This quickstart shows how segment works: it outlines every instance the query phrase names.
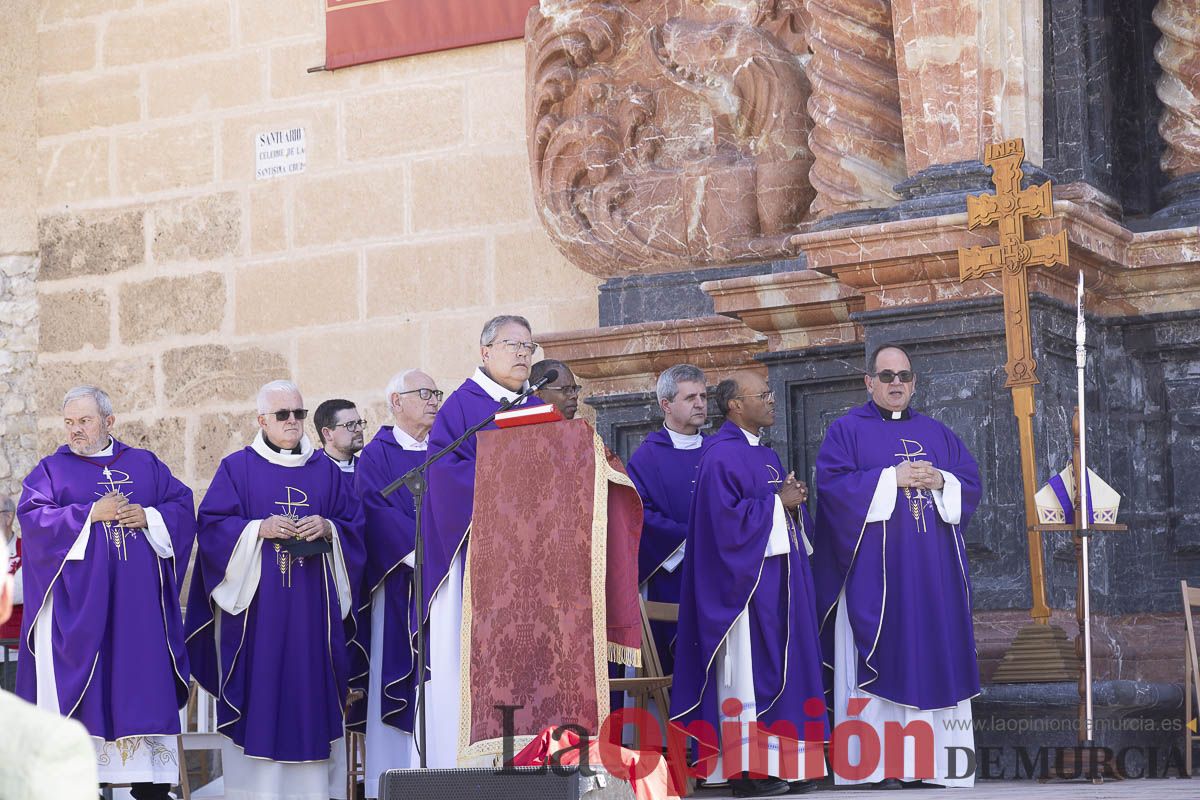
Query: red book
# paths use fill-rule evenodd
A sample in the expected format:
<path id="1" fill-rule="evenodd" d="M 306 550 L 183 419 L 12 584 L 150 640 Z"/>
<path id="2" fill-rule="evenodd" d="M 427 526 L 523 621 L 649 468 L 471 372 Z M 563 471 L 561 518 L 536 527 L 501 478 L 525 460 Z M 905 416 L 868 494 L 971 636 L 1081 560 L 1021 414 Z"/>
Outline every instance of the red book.
<path id="1" fill-rule="evenodd" d="M 564 418 L 555 406 L 548 404 L 543 404 L 511 410 L 499 413 L 494 420 L 498 428 L 507 428 L 547 422 L 560 421 Z"/>

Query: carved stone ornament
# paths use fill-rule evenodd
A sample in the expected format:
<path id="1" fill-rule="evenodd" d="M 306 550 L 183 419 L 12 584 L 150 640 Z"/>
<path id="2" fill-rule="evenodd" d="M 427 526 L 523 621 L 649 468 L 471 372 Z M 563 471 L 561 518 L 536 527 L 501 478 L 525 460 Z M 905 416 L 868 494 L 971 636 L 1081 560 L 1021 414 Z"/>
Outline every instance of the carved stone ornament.
<path id="1" fill-rule="evenodd" d="M 788 241 L 815 198 L 808 176 L 813 160 L 808 143 L 811 122 L 806 111 L 810 90 L 800 55 L 807 52 L 802 2 L 796 0 L 545 0 L 529 14 L 526 36 L 528 142 L 535 202 L 546 230 L 563 253 L 583 270 L 604 277 L 794 255 Z"/>

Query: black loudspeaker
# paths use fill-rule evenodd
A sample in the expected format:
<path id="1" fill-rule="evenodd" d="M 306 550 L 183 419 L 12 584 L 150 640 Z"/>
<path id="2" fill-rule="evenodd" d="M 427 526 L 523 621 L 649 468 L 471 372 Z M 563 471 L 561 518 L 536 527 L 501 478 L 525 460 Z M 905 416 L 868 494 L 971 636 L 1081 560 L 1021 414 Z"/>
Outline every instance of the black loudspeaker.
<path id="1" fill-rule="evenodd" d="M 633 800 L 634 796 L 630 784 L 601 771 L 592 776 L 581 775 L 577 770 L 561 775 L 547 769 L 525 767 L 499 772 L 490 768 L 390 770 L 380 777 L 379 800 Z"/>

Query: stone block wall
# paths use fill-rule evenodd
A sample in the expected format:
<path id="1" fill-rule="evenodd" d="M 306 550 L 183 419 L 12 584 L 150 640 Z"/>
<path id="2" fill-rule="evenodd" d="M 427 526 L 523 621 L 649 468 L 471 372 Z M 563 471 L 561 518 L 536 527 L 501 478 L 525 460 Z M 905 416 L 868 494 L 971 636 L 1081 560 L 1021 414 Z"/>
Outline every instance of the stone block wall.
<path id="1" fill-rule="evenodd" d="M 38 249 L 36 203 L 38 180 L 35 153 L 37 133 L 35 118 L 38 55 L 36 3 L 20 3 L 4 10 L 4 24 L 0 26 L 0 117 L 0 493 L 12 495 L 35 462 L 36 428 L 32 402 L 35 358 L 40 343 L 35 285 Z"/>
<path id="2" fill-rule="evenodd" d="M 35 293 L 41 324 L 22 331 L 38 354 L 37 386 L 23 415 L 0 414 L 0 425 L 30 424 L 36 402 L 39 455 L 59 443 L 58 403 L 69 384 L 92 381 L 110 389 L 117 407 L 117 435 L 153 447 L 191 486 L 203 488 L 221 456 L 244 443 L 253 426 L 253 392 L 265 380 L 288 376 L 298 381 L 310 409 L 331 396 L 346 396 L 366 407 L 370 423 L 383 423 L 382 389 L 395 370 L 425 367 L 446 390 L 457 386 L 476 362 L 475 338 L 483 321 L 497 312 L 525 313 L 539 330 L 591 327 L 597 323 L 596 279 L 572 267 L 556 252 L 534 215 L 524 135 L 524 53 L 520 40 L 309 74 L 325 58 L 322 0 L 179 0 L 47 0 L 30 12 L 27 79 L 27 119 L 37 121 L 18 157 L 29 173 L 24 191 L 3 193 L 26 198 L 25 262 L 4 261 L 5 301 L 16 303 L 21 275 L 32 290 L 32 253 L 41 254 Z M 305 129 L 308 167 L 299 175 L 256 181 L 253 138 L 259 133 L 299 126 Z M 2 52 L 15 60 L 19 43 L 7 42 Z"/>

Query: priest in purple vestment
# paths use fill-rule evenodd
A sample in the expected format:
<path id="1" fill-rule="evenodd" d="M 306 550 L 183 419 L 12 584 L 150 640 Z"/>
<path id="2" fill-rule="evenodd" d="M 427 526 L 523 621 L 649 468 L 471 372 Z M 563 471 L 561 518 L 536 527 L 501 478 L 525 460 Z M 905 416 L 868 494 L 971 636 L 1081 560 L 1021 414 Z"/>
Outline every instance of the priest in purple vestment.
<path id="1" fill-rule="evenodd" d="M 838 784 L 871 783 L 887 786 L 920 781 L 947 786 L 972 785 L 974 776 L 961 777 L 967 766 L 959 748 L 973 749 L 971 703 L 980 688 L 971 612 L 971 588 L 963 533 L 982 495 L 979 468 L 963 443 L 948 427 L 909 408 L 917 381 L 906 350 L 890 343 L 876 348 L 868 360 L 865 381 L 870 400 L 831 423 L 816 460 L 818 497 L 814 566 L 825 665 L 833 680 L 832 707 L 837 723 L 847 719 L 848 704 L 865 705 L 852 716 L 875 727 L 885 745 L 875 770 L 859 778 L 839 774 L 839 764 L 859 764 L 858 740 L 851 740 L 848 753 L 832 754 Z M 888 754 L 883 731 L 888 722 L 932 730 L 932 747 Z"/>
<path id="2" fill-rule="evenodd" d="M 94 386 L 79 386 L 67 392 L 62 406 L 67 444 L 41 461 L 25 480 L 17 513 L 23 536 L 24 609 L 16 692 L 27 701 L 82 722 L 93 739 L 101 783 L 132 783 L 134 798 L 167 798 L 170 786 L 178 781 L 179 763 L 175 735 L 180 732 L 179 711 L 187 702 L 189 672 L 178 593 L 196 533 L 192 493 L 152 452 L 127 446 L 110 435 L 115 419 L 109 395 Z"/>
<path id="3" fill-rule="evenodd" d="M 430 709 L 427 721 L 427 766 L 434 768 L 456 767 L 460 710 L 460 642 L 462 618 L 462 586 L 468 530 L 472 515 L 475 474 L 476 439 L 472 435 L 457 449 L 432 466 L 428 472 L 428 490 L 423 518 L 425 540 L 423 580 L 424 608 L 427 622 L 429 675 L 426 696 Z M 429 437 L 429 453 L 437 452 L 527 389 L 530 366 L 538 345 L 532 341 L 531 325 L 523 316 L 501 315 L 486 322 L 480 337 L 481 366 L 456 390 L 449 395 L 438 414 Z M 533 395 L 522 400 L 523 406 L 542 403 Z M 495 429 L 494 422 L 483 429 Z"/>
<path id="4" fill-rule="evenodd" d="M 379 778 L 385 770 L 415 768 L 413 740 L 415 665 L 413 634 L 416 629 L 413 578 L 415 535 L 414 497 L 406 486 L 384 498 L 380 490 L 423 462 L 428 453 L 428 437 L 443 397 L 432 377 L 417 368 L 399 372 L 389 383 L 384 394 L 395 425 L 382 427 L 360 454 L 355 480 L 365 516 L 365 582 L 359 610 L 360 636 L 371 656 L 366 709 L 366 797 L 379 797 Z"/>
<path id="5" fill-rule="evenodd" d="M 344 797 L 343 717 L 347 691 L 347 650 L 343 624 L 353 606 L 352 587 L 361 567 L 361 516 L 350 480 L 302 434 L 306 411 L 298 388 L 286 380 L 266 384 L 258 394 L 258 432 L 250 445 L 223 459 L 199 508 L 198 552 L 187 614 L 188 650 L 198 683 L 217 698 L 218 730 L 229 739 L 222 751 L 227 799 Z"/>
<path id="6" fill-rule="evenodd" d="M 761 430 L 774 424 L 774 395 L 761 376 L 746 372 L 720 382 L 716 391 L 716 401 L 727 422 L 705 441 L 696 478 L 684 556 L 671 709 L 672 724 L 699 739 L 700 774 L 708 773 L 711 783 L 728 779 L 736 797 L 767 796 L 807 790 L 807 782 L 825 775 L 822 742 L 828 740 L 812 579 L 808 559 L 806 486 L 784 471 L 776 452 L 760 443 Z"/>
<path id="7" fill-rule="evenodd" d="M 639 548 L 639 584 L 647 601 L 679 603 L 681 576 L 680 565 L 684 557 L 688 518 L 702 445 L 700 430 L 707 420 L 707 393 L 704 372 L 689 364 L 677 364 L 659 375 L 656 388 L 657 401 L 664 415 L 663 427 L 650 433 L 629 459 L 628 472 L 643 502 L 644 521 Z M 656 621 L 651 623 L 657 650 L 665 675 L 673 673 L 676 624 Z"/>

